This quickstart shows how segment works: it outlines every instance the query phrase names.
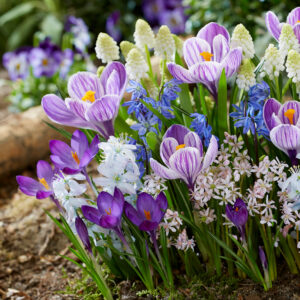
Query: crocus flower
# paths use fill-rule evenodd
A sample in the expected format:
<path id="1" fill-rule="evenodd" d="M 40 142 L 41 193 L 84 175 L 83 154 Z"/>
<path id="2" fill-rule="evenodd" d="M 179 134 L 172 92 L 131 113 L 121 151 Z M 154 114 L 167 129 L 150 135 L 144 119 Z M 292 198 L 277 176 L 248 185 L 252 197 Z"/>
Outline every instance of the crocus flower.
<path id="1" fill-rule="evenodd" d="M 168 205 L 166 197 L 162 191 L 155 199 L 149 194 L 143 192 L 138 195 L 136 204 L 137 210 L 132 205 L 127 202 L 125 202 L 124 208 L 124 212 L 128 219 L 134 224 L 142 231 L 152 232 L 156 230 L 164 215 Z"/>
<path id="2" fill-rule="evenodd" d="M 127 82 L 127 77 L 124 65 L 118 62 L 113 62 L 107 65 L 99 78 L 95 74 L 87 72 L 79 72 L 70 77 L 68 84 L 68 93 L 71 96 L 64 101 L 54 94 L 49 94 L 43 97 L 42 101 L 42 105 L 46 113 L 51 120 L 59 124 L 76 127 L 92 129 L 99 132 L 106 140 L 110 135 L 114 135 L 113 123 L 118 113 L 119 104 L 124 93 Z"/>
<path id="3" fill-rule="evenodd" d="M 174 63 L 168 63 L 168 68 L 173 77 L 187 83 L 203 83 L 211 93 L 216 100 L 217 98 L 218 81 L 224 68 L 227 78 L 231 77 L 238 69 L 241 63 L 242 57 L 242 48 L 238 47 L 239 48 L 230 49 L 230 37 L 228 32 L 224 27 L 212 22 L 203 27 L 198 33 L 196 37 L 189 38 L 184 42 L 183 51 L 184 59 L 188 67 L 188 70 Z"/>
<path id="4" fill-rule="evenodd" d="M 277 16 L 271 11 L 268 11 L 266 15 L 265 20 L 267 28 L 271 35 L 277 40 L 279 40 L 279 35 L 280 37 L 282 27 L 284 23 L 280 23 L 280 22 Z M 300 7 L 297 7 L 290 12 L 287 18 L 286 23 L 292 26 L 295 34 L 300 44 Z"/>
<path id="5" fill-rule="evenodd" d="M 241 235 L 243 241 L 245 241 L 245 225 L 248 219 L 248 212 L 247 207 L 243 200 L 239 198 L 237 198 L 233 206 L 229 204 L 226 205 L 226 215 L 229 220 L 237 227 Z"/>
<path id="6" fill-rule="evenodd" d="M 266 256 L 262 246 L 259 246 L 259 256 L 264 270 L 267 270 L 268 269 L 268 265 Z"/>
<path id="7" fill-rule="evenodd" d="M 106 21 L 106 31 L 115 41 L 119 42 L 121 39 L 121 32 L 119 28 L 117 27 L 121 15 L 119 10 L 112 12 L 109 16 Z"/>
<path id="8" fill-rule="evenodd" d="M 266 126 L 270 132 L 270 138 L 273 144 L 278 148 L 286 153 L 290 157 L 292 164 L 296 165 L 297 163 L 296 155 L 300 152 L 300 102 L 294 100 L 285 102 L 283 105 L 276 100 L 270 97 L 265 103 L 263 110 L 263 115 Z"/>
<path id="9" fill-rule="evenodd" d="M 90 145 L 86 136 L 82 131 L 76 130 L 73 134 L 71 140 L 71 147 L 67 144 L 59 140 L 51 140 L 49 144 L 52 155 L 50 156 L 51 160 L 56 167 L 61 170 L 66 174 L 75 174 L 83 171 L 86 167 L 99 151 L 98 145 L 99 143 L 99 139 L 97 135 L 95 136 Z"/>
<path id="10" fill-rule="evenodd" d="M 151 158 L 150 163 L 153 170 L 156 174 L 163 178 L 170 179 L 175 179 L 179 178 L 185 181 L 190 189 L 192 189 L 196 179 L 200 172 L 208 168 L 215 159 L 218 151 L 218 142 L 214 136 L 211 137 L 209 145 L 205 155 L 204 156 L 202 143 L 199 136 L 194 132 L 192 132 L 184 126 L 175 124 L 170 127 L 166 132 L 163 138 L 163 140 L 160 146 L 160 157 L 167 167 L 164 166 L 155 160 Z"/>
<path id="11" fill-rule="evenodd" d="M 159 23 L 162 24 L 167 25 L 174 34 L 180 34 L 184 33 L 185 29 L 185 24 L 186 18 L 184 14 L 184 8 L 181 6 L 178 7 L 170 10 L 166 10 L 162 11 L 159 15 Z"/>
<path id="12" fill-rule="evenodd" d="M 78 235 L 86 249 L 92 254 L 92 250 L 90 241 L 87 228 L 84 222 L 83 221 L 80 217 L 76 217 L 75 224 L 76 230 Z"/>

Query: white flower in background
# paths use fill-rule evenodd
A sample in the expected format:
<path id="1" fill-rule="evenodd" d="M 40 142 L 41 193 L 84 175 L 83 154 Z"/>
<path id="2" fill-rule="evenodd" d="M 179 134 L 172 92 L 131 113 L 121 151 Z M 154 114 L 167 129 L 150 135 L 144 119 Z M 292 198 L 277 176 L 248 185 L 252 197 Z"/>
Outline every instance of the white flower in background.
<path id="1" fill-rule="evenodd" d="M 243 51 L 243 58 L 248 59 L 250 59 L 254 57 L 255 52 L 253 40 L 248 30 L 242 24 L 238 24 L 235 28 L 232 35 L 231 42 L 231 48 L 234 48 L 241 47 Z"/>
<path id="2" fill-rule="evenodd" d="M 119 53 L 119 48 L 117 45 L 116 41 L 106 33 L 100 33 L 98 36 L 96 43 L 95 50 L 97 58 L 102 60 L 103 63 L 108 63 L 112 61 L 117 60 L 120 58 Z"/>
<path id="3" fill-rule="evenodd" d="M 285 23 L 282 27 L 280 36 L 279 37 L 279 50 L 281 55 L 285 58 L 289 51 L 292 50 L 299 52 L 299 43 L 297 37 L 296 37 L 292 27 L 290 24 Z"/>
<path id="4" fill-rule="evenodd" d="M 144 181 L 144 183 L 142 191 L 150 194 L 154 196 L 155 197 L 162 191 L 167 190 L 167 186 L 165 184 L 166 180 L 164 179 L 152 172 L 150 175 L 146 175 L 143 177 Z"/>
<path id="5" fill-rule="evenodd" d="M 146 46 L 150 49 L 154 47 L 155 41 L 155 39 L 153 31 L 150 26 L 145 20 L 140 19 L 136 22 L 135 26 L 134 39 L 135 43 L 139 49 L 143 52 L 145 52 L 145 46 Z"/>
<path id="6" fill-rule="evenodd" d="M 261 219 L 260 223 L 263 224 L 267 224 L 267 226 L 272 227 L 273 225 L 273 223 L 277 223 L 277 222 L 273 217 L 273 215 L 265 215 L 261 217 Z"/>
<path id="7" fill-rule="evenodd" d="M 256 201 L 256 199 L 250 199 L 247 204 L 247 208 L 248 210 L 250 215 L 253 216 L 256 214 L 260 214 L 259 210 L 259 206 Z"/>
<path id="8" fill-rule="evenodd" d="M 294 50 L 290 50 L 288 53 L 286 64 L 286 69 L 288 78 L 291 78 L 294 83 L 300 83 L 300 53 Z"/>
<path id="9" fill-rule="evenodd" d="M 278 77 L 280 72 L 284 70 L 284 57 L 278 49 L 272 44 L 270 44 L 266 50 L 265 53 L 263 60 L 264 58 L 264 64 L 263 64 L 261 76 L 263 77 L 267 75 L 271 78 L 269 79 L 274 79 L 274 76 Z"/>
<path id="10" fill-rule="evenodd" d="M 282 207 L 282 214 L 281 218 L 283 219 L 285 225 L 288 225 L 292 223 L 295 223 L 295 216 L 293 215 L 293 211 L 290 204 L 286 202 L 285 201 Z"/>
<path id="11" fill-rule="evenodd" d="M 134 48 L 129 51 L 126 62 L 127 61 L 125 65 L 127 73 L 130 79 L 140 82 L 140 78 L 146 77 L 149 67 L 140 51 L 138 49 Z"/>
<path id="12" fill-rule="evenodd" d="M 259 204 L 259 207 L 263 208 L 261 212 L 260 212 L 263 216 L 263 214 L 267 215 L 271 215 L 272 213 L 272 209 L 276 209 L 275 202 L 273 200 L 269 200 L 269 198 L 267 194 L 266 201 L 267 202 Z"/>
<path id="13" fill-rule="evenodd" d="M 128 52 L 129 54 L 130 50 L 136 48 L 137 50 L 137 46 L 134 44 L 128 41 L 122 41 L 120 44 L 120 48 L 123 55 L 126 61 L 127 60 Z"/>
<path id="14" fill-rule="evenodd" d="M 214 213 L 214 209 L 212 209 L 208 207 L 206 210 L 202 210 L 199 212 L 200 216 L 206 224 L 208 224 L 212 222 L 216 219 L 216 215 Z"/>
<path id="15" fill-rule="evenodd" d="M 299 169 L 294 170 L 293 168 L 292 171 L 292 175 L 285 181 L 281 184 L 281 190 L 287 192 L 288 196 L 288 197 L 292 203 L 291 207 L 293 208 L 291 209 L 298 210 L 300 207 L 300 173 Z"/>
<path id="16" fill-rule="evenodd" d="M 255 85 L 256 81 L 254 70 L 255 69 L 254 66 L 251 61 L 247 59 L 248 60 L 243 60 L 243 61 L 239 69 L 236 81 L 237 84 L 240 89 L 245 89 L 243 90 L 248 91 L 249 90 L 251 86 Z"/>
<path id="17" fill-rule="evenodd" d="M 155 48 L 154 46 L 155 54 L 156 56 L 160 56 L 162 59 L 173 60 L 174 60 L 175 50 L 176 50 L 175 46 L 175 42 L 169 28 L 165 25 L 164 25 L 160 27 L 160 28 L 155 39 Z"/>
<path id="18" fill-rule="evenodd" d="M 187 233 L 185 228 L 178 236 L 177 240 L 174 246 L 178 249 L 181 250 L 185 251 L 189 249 L 189 248 L 193 250 L 194 250 L 195 244 L 195 243 L 192 237 L 192 239 L 188 239 Z"/>

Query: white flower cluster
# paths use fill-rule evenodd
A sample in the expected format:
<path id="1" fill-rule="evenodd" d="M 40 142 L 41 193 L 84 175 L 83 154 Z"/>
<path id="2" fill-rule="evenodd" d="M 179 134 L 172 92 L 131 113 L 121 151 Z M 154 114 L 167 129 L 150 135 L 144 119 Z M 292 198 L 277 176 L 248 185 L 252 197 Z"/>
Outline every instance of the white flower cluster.
<path id="1" fill-rule="evenodd" d="M 117 45 L 116 41 L 106 33 L 100 33 L 98 36 L 96 43 L 95 50 L 97 58 L 102 60 L 103 63 L 108 63 L 112 61 L 117 60 L 120 58 L 119 53 L 119 48 Z"/>
<path id="2" fill-rule="evenodd" d="M 288 78 L 291 78 L 292 80 L 296 85 L 297 92 L 300 96 L 300 53 L 294 50 L 290 50 L 287 57 L 286 65 L 286 69 Z"/>
<path id="3" fill-rule="evenodd" d="M 136 149 L 136 146 L 128 144 L 128 139 L 118 138 L 111 136 L 107 142 L 100 142 L 99 147 L 103 152 L 104 158 L 98 167 L 98 171 L 102 176 L 94 179 L 95 184 L 102 187 L 104 191 L 106 191 L 112 194 L 114 191 L 115 187 L 119 188 L 124 194 L 135 194 L 136 192 L 137 186 L 140 182 L 139 177 L 139 169 L 135 161 L 135 155 L 133 151 Z"/>
<path id="4" fill-rule="evenodd" d="M 167 186 L 165 184 L 166 180 L 160 177 L 154 173 L 153 172 L 149 175 L 146 175 L 143 177 L 144 181 L 142 192 L 145 192 L 150 194 L 154 196 L 155 197 L 162 191 L 167 190 Z"/>
<path id="5" fill-rule="evenodd" d="M 283 24 L 281 31 L 281 33 L 279 39 L 279 50 L 281 55 L 285 58 L 289 51 L 292 50 L 299 52 L 300 48 L 299 43 L 297 37 L 296 37 L 292 27 L 290 24 Z"/>
<path id="6" fill-rule="evenodd" d="M 255 69 L 253 64 L 252 64 L 251 60 L 247 59 L 244 59 L 239 69 L 236 81 L 237 84 L 240 89 L 245 89 L 243 90 L 247 91 L 249 90 L 251 86 L 255 85 L 256 81 L 254 70 Z"/>

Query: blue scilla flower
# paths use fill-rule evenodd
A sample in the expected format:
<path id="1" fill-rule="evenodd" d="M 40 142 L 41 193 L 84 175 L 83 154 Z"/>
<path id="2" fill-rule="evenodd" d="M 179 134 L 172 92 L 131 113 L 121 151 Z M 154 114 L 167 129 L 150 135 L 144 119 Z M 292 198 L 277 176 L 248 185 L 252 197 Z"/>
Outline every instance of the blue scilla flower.
<path id="1" fill-rule="evenodd" d="M 159 119 L 154 115 L 150 112 L 145 115 L 141 114 L 137 117 L 138 121 L 139 122 L 131 126 L 131 130 L 132 129 L 139 132 L 137 133 L 141 136 L 144 136 L 146 133 L 151 131 L 157 134 L 159 134 L 154 126 L 159 122 Z"/>
<path id="2" fill-rule="evenodd" d="M 208 147 L 212 134 L 212 128 L 211 126 L 207 124 L 207 121 L 206 116 L 198 113 L 194 113 L 190 115 L 193 119 L 194 118 L 191 124 L 190 128 L 194 129 L 195 131 L 199 136 L 206 147 Z"/>
<path id="3" fill-rule="evenodd" d="M 258 135 L 263 137 L 269 140 L 269 131 L 266 126 L 265 123 L 263 116 L 263 111 L 261 110 L 259 110 L 257 114 L 254 118 L 254 119 L 256 126 L 256 130 Z"/>
<path id="4" fill-rule="evenodd" d="M 181 90 L 179 86 L 181 83 L 182 85 L 182 81 L 181 81 L 177 79 L 172 79 L 164 84 L 164 89 L 163 94 L 171 100 L 171 101 L 176 99 L 178 96 L 178 94 Z"/>
<path id="5" fill-rule="evenodd" d="M 268 98 L 270 94 L 270 88 L 266 82 L 264 81 L 260 82 L 262 83 L 258 83 L 251 87 L 248 93 L 249 101 L 249 103 L 255 107 L 257 109 L 261 109 L 261 107 L 263 104 L 264 100 Z"/>
<path id="6" fill-rule="evenodd" d="M 171 112 L 174 110 L 171 107 L 162 101 L 156 101 L 152 98 L 149 97 L 145 98 L 145 102 L 149 104 L 161 114 L 165 117 L 165 118 L 170 119 L 174 118 L 174 116 Z"/>
<path id="7" fill-rule="evenodd" d="M 131 100 L 139 99 L 143 99 L 146 95 L 147 97 L 147 93 L 143 86 L 139 83 L 135 81 L 131 80 L 130 79 L 129 84 L 126 90 L 128 93 L 132 93 Z"/>

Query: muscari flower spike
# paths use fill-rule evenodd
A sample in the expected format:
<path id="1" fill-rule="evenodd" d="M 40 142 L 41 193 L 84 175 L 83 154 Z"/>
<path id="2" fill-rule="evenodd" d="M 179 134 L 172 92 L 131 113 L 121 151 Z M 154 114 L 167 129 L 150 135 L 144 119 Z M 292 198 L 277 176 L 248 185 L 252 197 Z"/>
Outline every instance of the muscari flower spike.
<path id="1" fill-rule="evenodd" d="M 284 70 L 284 57 L 276 47 L 272 44 L 270 44 L 266 50 L 264 56 L 264 63 L 262 69 L 261 75 L 263 78 L 266 74 L 267 75 L 272 79 L 279 76 L 280 72 Z"/>
<path id="2" fill-rule="evenodd" d="M 115 40 L 107 34 L 101 32 L 98 36 L 96 43 L 95 50 L 98 59 L 101 59 L 103 63 L 109 63 L 120 58 L 119 53 L 119 48 Z"/>
<path id="3" fill-rule="evenodd" d="M 141 52 L 136 48 L 132 48 L 129 52 L 126 59 L 126 63 L 125 65 L 127 73 L 130 79 L 134 80 L 139 82 L 141 78 L 146 77 L 149 69 L 149 67 L 144 58 Z"/>
<path id="4" fill-rule="evenodd" d="M 300 51 L 300 44 L 296 36 L 295 35 L 291 25 L 287 24 L 284 24 L 282 27 L 281 33 L 279 39 L 279 50 L 282 56 L 285 57 L 287 57 L 286 56 L 290 50 L 294 50 L 298 52 Z M 300 28 L 299 26 L 299 30 L 300 32 Z"/>
<path id="5" fill-rule="evenodd" d="M 175 42 L 173 38 L 169 28 L 165 25 L 164 25 L 160 27 L 160 28 L 155 39 L 155 43 L 154 50 L 155 55 L 167 60 L 170 61 L 174 60 L 175 50 L 176 50 L 175 46 Z"/>
<path id="6" fill-rule="evenodd" d="M 290 50 L 288 53 L 286 64 L 286 69 L 288 78 L 291 78 L 294 83 L 300 83 L 300 53 L 294 50 Z"/>
<path id="7" fill-rule="evenodd" d="M 255 67 L 251 61 L 252 60 L 246 59 L 244 60 L 243 60 L 241 65 L 239 69 L 236 81 L 237 84 L 240 89 L 245 89 L 243 90 L 248 91 L 254 84 L 255 86 L 256 80 L 254 71 Z"/>
<path id="8" fill-rule="evenodd" d="M 150 26 L 145 20 L 139 19 L 138 19 L 135 25 L 134 40 L 137 47 L 143 52 L 145 51 L 145 46 L 146 46 L 150 49 L 154 47 L 155 41 L 154 33 L 153 32 Z"/>

